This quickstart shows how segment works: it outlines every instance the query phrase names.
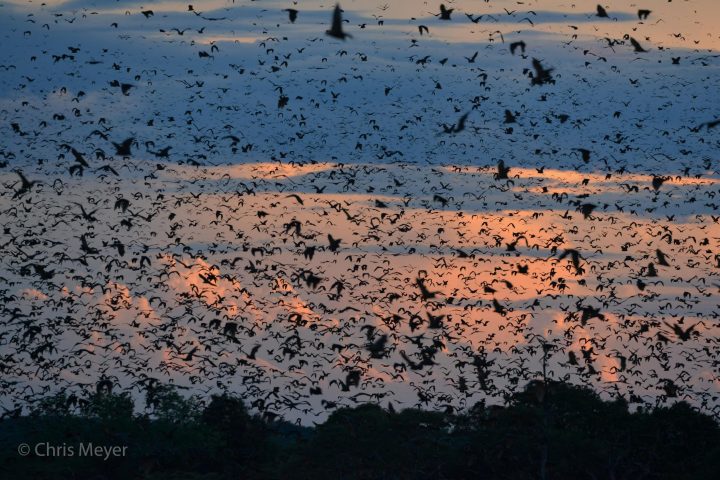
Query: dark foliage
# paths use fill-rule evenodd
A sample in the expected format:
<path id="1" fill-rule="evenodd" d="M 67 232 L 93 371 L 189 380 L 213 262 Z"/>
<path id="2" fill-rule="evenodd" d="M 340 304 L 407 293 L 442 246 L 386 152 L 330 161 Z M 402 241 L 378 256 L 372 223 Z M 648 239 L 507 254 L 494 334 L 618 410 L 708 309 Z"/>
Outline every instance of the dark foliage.
<path id="1" fill-rule="evenodd" d="M 479 405 L 460 415 L 410 409 L 395 413 L 371 404 L 335 410 L 325 423 L 311 429 L 280 421 L 271 422 L 250 414 L 240 398 L 214 395 L 206 405 L 182 397 L 172 388 L 158 388 L 148 400 L 149 414 L 133 414 L 132 401 L 126 396 L 103 391 L 78 404 L 61 395 L 44 400 L 30 415 L 0 421 L 0 478 L 92 478 L 96 479 L 159 478 L 214 479 L 234 478 L 381 479 L 467 478 L 484 479 L 578 479 L 712 479 L 720 469 L 720 428 L 715 420 L 682 403 L 647 411 L 631 412 L 624 401 L 604 401 L 590 390 L 558 383 L 532 383 L 503 407 Z M 20 443 L 75 447 L 75 456 L 20 456 L 17 452 Z M 79 443 L 109 446 L 127 446 L 125 456 L 96 457 L 76 455 Z"/>

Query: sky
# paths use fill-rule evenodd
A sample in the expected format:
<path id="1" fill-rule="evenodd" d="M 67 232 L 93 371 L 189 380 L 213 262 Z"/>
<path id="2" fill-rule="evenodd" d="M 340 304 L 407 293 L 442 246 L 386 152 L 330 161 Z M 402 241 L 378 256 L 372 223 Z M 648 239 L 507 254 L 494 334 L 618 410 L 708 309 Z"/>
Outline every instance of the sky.
<path id="1" fill-rule="evenodd" d="M 682 398 L 716 414 L 720 389 L 716 358 L 720 280 L 718 129 L 719 4 L 709 0 L 604 3 L 609 19 L 596 16 L 596 2 L 453 2 L 450 22 L 436 18 L 440 2 L 342 2 L 346 41 L 325 36 L 334 4 L 321 2 L 235 1 L 175 2 L 0 1 L 0 136 L 0 265 L 5 302 L 0 329 L 0 356 L 12 359 L 0 404 L 29 406 L 43 394 L 65 391 L 87 396 L 102 375 L 139 398 L 154 382 L 172 383 L 185 394 L 241 393 L 257 412 L 309 423 L 322 420 L 335 408 L 363 401 L 438 409 L 464 409 L 481 400 L 498 403 L 541 372 L 543 345 L 550 345 L 550 375 L 648 406 Z M 539 83 L 538 63 L 551 81 Z M 652 10 L 647 19 L 639 20 L 637 9 Z M 286 8 L 300 10 L 291 24 Z"/>

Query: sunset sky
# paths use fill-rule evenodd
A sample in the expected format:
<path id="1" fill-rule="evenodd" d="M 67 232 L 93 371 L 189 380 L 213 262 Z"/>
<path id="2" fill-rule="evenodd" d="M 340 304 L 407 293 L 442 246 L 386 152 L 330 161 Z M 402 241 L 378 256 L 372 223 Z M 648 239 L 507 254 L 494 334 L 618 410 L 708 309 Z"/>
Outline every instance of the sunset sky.
<path id="1" fill-rule="evenodd" d="M 334 4 L 314 1 L 222 1 L 184 2 L 0 1 L 0 225 L 0 289 L 4 298 L 0 323 L 0 356 L 14 357 L 0 405 L 30 405 L 41 392 L 71 391 L 86 396 L 102 377 L 139 398 L 151 382 L 173 383 L 188 396 L 228 391 L 244 395 L 254 410 L 308 423 L 323 419 L 334 407 L 362 402 L 461 410 L 482 399 L 497 403 L 540 374 L 545 345 L 550 375 L 651 406 L 683 398 L 707 411 L 718 411 L 717 316 L 720 306 L 720 176 L 718 169 L 720 101 L 720 3 L 712 0 L 603 3 L 609 18 L 596 16 L 596 2 L 455 1 L 450 22 L 437 19 L 440 2 L 342 2 L 345 42 L 326 35 Z M 652 10 L 647 19 L 638 19 L 638 9 Z M 291 24 L 286 8 L 300 11 Z"/>

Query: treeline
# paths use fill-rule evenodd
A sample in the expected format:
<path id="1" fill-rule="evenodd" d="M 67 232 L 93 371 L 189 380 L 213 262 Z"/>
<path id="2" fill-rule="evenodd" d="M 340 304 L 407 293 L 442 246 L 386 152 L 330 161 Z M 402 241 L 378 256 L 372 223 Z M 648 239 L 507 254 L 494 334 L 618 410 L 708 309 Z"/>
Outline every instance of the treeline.
<path id="1" fill-rule="evenodd" d="M 214 395 L 205 407 L 168 389 L 157 389 L 150 399 L 153 415 L 136 415 L 129 395 L 100 391 L 76 409 L 64 395 L 43 400 L 30 415 L 5 418 L 0 422 L 0 478 L 17 479 L 306 479 L 673 479 L 716 479 L 720 470 L 720 428 L 714 419 L 682 403 L 646 411 L 630 412 L 624 401 L 603 401 L 593 391 L 560 383 L 532 383 L 502 408 L 477 405 L 461 415 L 409 409 L 394 413 L 372 404 L 335 410 L 326 422 L 311 429 L 280 421 L 269 422 L 250 414 L 240 398 Z M 78 454 L 78 445 L 127 446 L 123 455 L 95 456 Z M 19 454 L 22 443 L 30 449 L 26 456 Z M 54 456 L 46 455 L 48 446 L 56 448 Z M 33 450 L 40 444 L 39 455 Z"/>

